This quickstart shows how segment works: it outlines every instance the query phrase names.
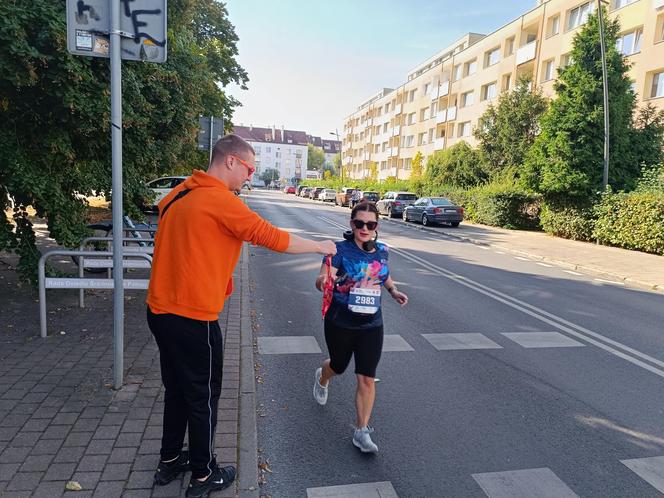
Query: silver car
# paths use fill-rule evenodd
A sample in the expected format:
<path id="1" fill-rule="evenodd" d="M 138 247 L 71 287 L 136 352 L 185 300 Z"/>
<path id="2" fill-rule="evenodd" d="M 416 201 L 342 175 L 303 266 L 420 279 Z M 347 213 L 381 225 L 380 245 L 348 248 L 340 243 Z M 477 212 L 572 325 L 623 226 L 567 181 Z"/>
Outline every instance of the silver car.
<path id="1" fill-rule="evenodd" d="M 448 199 L 441 197 L 424 197 L 419 199 L 413 204 L 405 208 L 403 212 L 403 221 L 414 221 L 421 222 L 424 226 L 436 224 L 448 224 L 454 227 L 458 227 L 463 220 L 464 212 L 463 208 L 454 204 Z"/>

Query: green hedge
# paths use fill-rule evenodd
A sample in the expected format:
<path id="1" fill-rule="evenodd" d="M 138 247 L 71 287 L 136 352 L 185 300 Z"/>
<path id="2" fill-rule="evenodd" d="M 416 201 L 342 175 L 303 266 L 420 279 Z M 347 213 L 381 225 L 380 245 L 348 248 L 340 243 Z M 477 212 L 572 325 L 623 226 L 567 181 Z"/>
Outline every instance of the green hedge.
<path id="1" fill-rule="evenodd" d="M 575 206 L 561 206 L 543 203 L 540 215 L 540 221 L 542 229 L 549 234 L 574 240 L 589 241 L 593 239 L 593 230 L 595 221 L 592 207 L 582 208 Z"/>
<path id="2" fill-rule="evenodd" d="M 664 255 L 664 194 L 653 192 L 632 192 L 630 193 L 606 194 L 595 208 L 595 215 L 597 219 L 594 227 L 593 236 L 602 243 L 613 245 L 624 248 Z"/>

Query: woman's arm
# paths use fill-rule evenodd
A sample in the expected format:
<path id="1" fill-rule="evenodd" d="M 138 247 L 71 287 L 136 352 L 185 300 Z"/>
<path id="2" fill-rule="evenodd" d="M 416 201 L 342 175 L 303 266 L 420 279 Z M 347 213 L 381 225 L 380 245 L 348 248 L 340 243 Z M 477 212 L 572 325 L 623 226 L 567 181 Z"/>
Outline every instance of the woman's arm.
<path id="1" fill-rule="evenodd" d="M 390 275 L 385 281 L 384 285 L 390 296 L 402 306 L 405 306 L 408 302 L 408 298 L 406 294 L 399 291 Z"/>

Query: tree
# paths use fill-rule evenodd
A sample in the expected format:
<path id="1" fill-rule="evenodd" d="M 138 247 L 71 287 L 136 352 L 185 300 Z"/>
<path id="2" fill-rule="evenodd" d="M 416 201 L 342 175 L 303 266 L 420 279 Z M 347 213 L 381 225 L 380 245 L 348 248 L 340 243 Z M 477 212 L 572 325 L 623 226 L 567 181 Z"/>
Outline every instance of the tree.
<path id="1" fill-rule="evenodd" d="M 280 170 L 273 168 L 268 168 L 260 174 L 260 179 L 267 185 L 274 181 L 278 180 L 280 176 Z"/>
<path id="2" fill-rule="evenodd" d="M 535 141 L 526 161 L 524 181 L 527 186 L 545 195 L 546 199 L 575 203 L 589 202 L 601 189 L 603 172 L 604 127 L 603 122 L 603 89 L 598 16 L 594 13 L 574 39 L 570 65 L 558 72 L 558 79 L 554 86 L 557 95 L 541 122 L 541 133 Z M 627 74 L 629 67 L 625 58 L 616 48 L 616 42 L 620 28 L 617 20 L 612 20 L 605 15 L 606 60 L 608 74 L 611 152 L 609 170 L 609 183 L 616 189 L 628 188 L 638 176 L 640 168 L 635 161 L 630 141 L 633 135 L 633 113 L 635 105 L 635 95 L 631 88 L 631 82 Z"/>
<path id="3" fill-rule="evenodd" d="M 474 129 L 474 136 L 479 142 L 479 146 L 487 160 L 487 166 L 490 172 L 495 175 L 509 169 L 518 172 L 524 162 L 525 156 L 534 142 L 539 130 L 539 120 L 546 110 L 549 103 L 538 88 L 531 90 L 532 78 L 524 75 L 517 82 L 513 90 L 501 94 L 496 105 L 491 104 L 480 119 L 480 125 Z"/>
<path id="4" fill-rule="evenodd" d="M 333 161 L 333 165 L 334 167 L 333 174 L 337 174 L 335 173 L 341 171 L 341 161 L 342 163 L 341 153 L 338 153 L 334 156 Z"/>
<path id="5" fill-rule="evenodd" d="M 376 162 L 372 160 L 369 165 L 369 179 L 373 182 L 379 181 L 378 180 L 378 166 Z"/>
<path id="6" fill-rule="evenodd" d="M 325 163 L 325 157 L 322 149 L 311 144 L 308 145 L 307 164 L 307 170 L 311 170 L 322 171 Z"/>
<path id="7" fill-rule="evenodd" d="M 635 125 L 630 142 L 634 156 L 632 161 L 640 166 L 650 167 L 658 165 L 664 164 L 664 111 L 658 110 L 650 103 L 640 109 L 635 120 Z"/>
<path id="8" fill-rule="evenodd" d="M 411 171 L 410 180 L 417 180 L 421 179 L 423 172 L 423 167 L 422 163 L 423 161 L 423 157 L 422 152 L 418 151 L 412 161 L 411 167 Z"/>
<path id="9" fill-rule="evenodd" d="M 484 167 L 484 158 L 479 150 L 470 146 L 466 141 L 460 141 L 448 149 L 436 152 L 428 158 L 425 176 L 426 181 L 430 188 L 445 185 L 468 188 L 485 182 L 489 176 Z"/>
<path id="10" fill-rule="evenodd" d="M 109 60 L 69 55 L 66 48 L 65 2 L 33 0 L 28 3 L 0 1 L 0 188 L 14 199 L 13 223 L 0 222 L 0 250 L 13 250 L 20 254 L 19 268 L 25 276 L 34 276 L 39 255 L 27 207 L 32 206 L 40 217 L 46 218 L 50 235 L 60 244 L 72 247 L 85 235 L 86 204 L 77 194 L 110 193 L 111 183 Z M 130 213 L 147 192 L 143 184 L 144 179 L 164 174 L 184 173 L 206 163 L 206 154 L 196 150 L 198 115 L 223 115 L 229 122 L 237 102 L 218 87 L 233 82 L 245 87 L 247 75 L 235 60 L 237 38 L 224 5 L 214 0 L 174 0 L 168 3 L 168 61 L 163 64 L 128 62 L 123 65 L 123 158 L 124 204 Z M 2 212 L 8 207 L 6 195 L 0 195 Z"/>

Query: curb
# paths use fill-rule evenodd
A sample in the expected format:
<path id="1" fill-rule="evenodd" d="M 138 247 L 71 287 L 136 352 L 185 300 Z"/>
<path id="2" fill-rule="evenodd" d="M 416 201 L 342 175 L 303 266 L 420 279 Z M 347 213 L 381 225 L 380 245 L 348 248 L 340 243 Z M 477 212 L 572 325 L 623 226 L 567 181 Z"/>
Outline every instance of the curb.
<path id="1" fill-rule="evenodd" d="M 256 397 L 252 335 L 249 305 L 249 274 L 248 263 L 249 259 L 247 245 L 243 243 L 241 263 L 241 278 L 242 282 L 241 295 L 240 354 L 240 384 L 239 405 L 238 466 L 241 470 L 238 474 L 238 497 L 243 498 L 259 498 L 257 446 Z"/>
<path id="2" fill-rule="evenodd" d="M 514 249 L 500 244 L 493 244 L 476 240 L 471 237 L 461 235 L 447 231 L 409 224 L 393 218 L 381 217 L 382 219 L 391 223 L 400 223 L 404 226 L 417 230 L 445 236 L 480 246 L 496 248 L 513 254 L 544 262 L 549 262 L 559 266 L 574 270 L 579 270 L 587 272 L 597 276 L 611 278 L 626 284 L 648 290 L 662 292 L 664 288 L 662 285 L 651 282 L 646 282 L 628 277 L 623 274 L 615 273 L 593 267 L 570 262 Z"/>

